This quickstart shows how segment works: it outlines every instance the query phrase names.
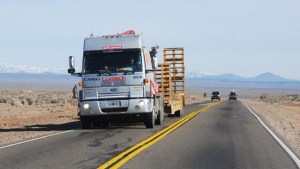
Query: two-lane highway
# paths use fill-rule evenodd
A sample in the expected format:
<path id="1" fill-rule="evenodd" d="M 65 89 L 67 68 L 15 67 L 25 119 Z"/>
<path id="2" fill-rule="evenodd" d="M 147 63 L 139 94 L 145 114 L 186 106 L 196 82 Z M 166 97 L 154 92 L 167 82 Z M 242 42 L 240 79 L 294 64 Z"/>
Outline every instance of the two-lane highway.
<path id="1" fill-rule="evenodd" d="M 157 126 L 153 129 L 146 129 L 144 124 L 112 126 L 106 129 L 99 129 L 83 130 L 74 128 L 74 130 L 68 132 L 53 136 L 31 141 L 25 143 L 3 148 L 0 147 L 0 169 L 5 168 L 39 169 L 42 168 L 96 168 L 116 155 L 152 135 L 158 131 L 168 126 L 177 121 L 180 118 L 172 117 L 166 117 L 163 126 Z M 200 109 L 206 105 L 206 103 L 185 107 L 186 114 Z M 73 126 L 80 126 L 78 123 Z"/>
<path id="2" fill-rule="evenodd" d="M 210 109 L 206 112 L 200 114 L 180 128 L 178 129 L 150 148 L 144 151 L 125 164 L 122 168 L 162 168 L 166 169 L 181 168 L 193 168 L 214 169 L 218 168 L 239 169 L 255 169 L 265 168 L 272 169 L 289 169 L 298 168 L 284 150 L 262 126 L 258 121 L 240 101 L 225 101 L 224 102 Z"/>
<path id="3" fill-rule="evenodd" d="M 185 107 L 186 118 L 201 109 L 204 110 L 185 123 L 175 130 L 161 139 L 151 146 L 142 151 L 135 156 L 131 154 L 131 158 L 120 168 L 231 168 L 287 168 L 291 169 L 297 167 L 293 161 L 282 148 L 261 125 L 257 120 L 241 102 L 237 101 L 225 101 L 207 110 L 203 108 L 207 103 L 189 105 Z M 165 119 L 163 126 L 157 126 L 153 129 L 145 129 L 144 125 L 117 126 L 113 126 L 107 129 L 82 130 L 78 129 L 57 135 L 36 140 L 13 146 L 4 148 L 0 148 L 0 168 L 90 168 L 96 168 L 104 164 L 114 157 L 161 130 L 167 128 L 180 119 L 169 117 Z"/>

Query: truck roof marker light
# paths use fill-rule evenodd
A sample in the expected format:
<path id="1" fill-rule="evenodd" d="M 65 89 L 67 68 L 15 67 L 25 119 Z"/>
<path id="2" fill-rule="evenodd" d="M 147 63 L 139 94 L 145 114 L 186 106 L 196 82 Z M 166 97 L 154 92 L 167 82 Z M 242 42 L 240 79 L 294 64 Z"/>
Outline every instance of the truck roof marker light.
<path id="1" fill-rule="evenodd" d="M 122 36 L 136 35 L 134 30 L 130 30 L 126 31 L 120 34 L 121 33 L 119 33 L 115 35 L 103 35 L 102 37 L 106 39 L 113 38 L 120 38 Z"/>
<path id="2" fill-rule="evenodd" d="M 126 31 L 120 34 L 124 36 L 129 35 L 135 35 L 135 31 L 133 30 L 130 30 Z"/>

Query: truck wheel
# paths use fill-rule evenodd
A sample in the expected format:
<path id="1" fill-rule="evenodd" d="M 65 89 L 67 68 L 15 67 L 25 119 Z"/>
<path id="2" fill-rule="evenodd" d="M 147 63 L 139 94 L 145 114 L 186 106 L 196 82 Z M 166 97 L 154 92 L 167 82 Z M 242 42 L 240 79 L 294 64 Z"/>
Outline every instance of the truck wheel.
<path id="1" fill-rule="evenodd" d="M 92 127 L 92 122 L 90 118 L 91 117 L 88 117 L 80 116 L 80 118 L 82 129 L 91 129 Z"/>
<path id="2" fill-rule="evenodd" d="M 162 125 L 163 117 L 162 118 L 162 114 L 159 110 L 158 116 L 157 114 L 157 119 L 155 120 L 155 124 L 158 125 Z"/>
<path id="3" fill-rule="evenodd" d="M 161 101 L 160 107 L 159 114 L 158 112 L 157 118 L 155 122 L 156 125 L 162 125 L 164 118 L 164 107 L 162 102 Z"/>
<path id="4" fill-rule="evenodd" d="M 102 123 L 102 127 L 105 128 L 109 127 L 110 123 L 110 121 L 106 120 Z"/>
<path id="5" fill-rule="evenodd" d="M 155 121 L 153 112 L 151 113 L 146 113 L 145 120 L 146 129 L 147 128 L 153 128 L 154 126 Z"/>

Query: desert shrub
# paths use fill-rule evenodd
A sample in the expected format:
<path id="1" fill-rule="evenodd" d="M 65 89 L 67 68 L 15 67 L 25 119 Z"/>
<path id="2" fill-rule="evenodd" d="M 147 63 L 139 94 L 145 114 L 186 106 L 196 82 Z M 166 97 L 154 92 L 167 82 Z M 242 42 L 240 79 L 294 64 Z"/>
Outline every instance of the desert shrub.
<path id="1" fill-rule="evenodd" d="M 27 99 L 21 99 L 20 101 L 22 105 L 28 105 L 27 101 L 25 100 Z"/>
<path id="2" fill-rule="evenodd" d="M 23 105 L 19 99 L 15 98 L 11 98 L 11 100 L 10 104 L 14 106 L 23 106 Z"/>
<path id="3" fill-rule="evenodd" d="M 60 103 L 59 99 L 53 98 L 51 98 L 50 101 L 51 104 L 55 104 Z"/>
<path id="4" fill-rule="evenodd" d="M 76 99 L 72 99 L 72 95 L 71 93 L 53 92 L 44 92 L 25 90 L 26 91 L 19 90 L 21 91 L 1 91 L 0 89 L 0 103 L 4 103 L 14 105 L 12 106 L 17 106 L 30 105 L 28 106 L 35 105 L 48 105 L 46 104 L 61 106 L 65 106 L 78 104 Z"/>
<path id="5" fill-rule="evenodd" d="M 299 100 L 299 95 L 287 95 L 277 96 L 268 94 L 264 94 L 260 97 L 260 101 L 261 100 L 267 103 L 286 103 L 295 101 L 299 101 L 300 99 Z"/>
<path id="6" fill-rule="evenodd" d="M 5 98 L 0 98 L 0 103 L 7 103 L 7 99 Z"/>
<path id="7" fill-rule="evenodd" d="M 27 96 L 26 100 L 28 104 L 29 105 L 33 105 L 35 102 L 34 98 L 28 97 Z"/>

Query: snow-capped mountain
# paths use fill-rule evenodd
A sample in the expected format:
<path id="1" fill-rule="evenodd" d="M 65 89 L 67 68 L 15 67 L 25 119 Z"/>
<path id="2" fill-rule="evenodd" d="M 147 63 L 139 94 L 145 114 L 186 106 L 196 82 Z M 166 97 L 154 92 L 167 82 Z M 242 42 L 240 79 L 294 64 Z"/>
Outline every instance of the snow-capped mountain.
<path id="1" fill-rule="evenodd" d="M 25 73 L 36 74 L 47 73 L 62 74 L 66 74 L 66 69 L 64 68 L 47 68 L 37 67 L 25 65 L 14 65 L 10 64 L 0 63 L 0 73 Z"/>
<path id="2" fill-rule="evenodd" d="M 217 74 L 215 74 L 201 71 L 197 70 L 199 71 L 191 71 L 186 73 L 186 78 L 192 79 L 195 78 L 200 78 L 208 76 L 213 76 Z"/>

